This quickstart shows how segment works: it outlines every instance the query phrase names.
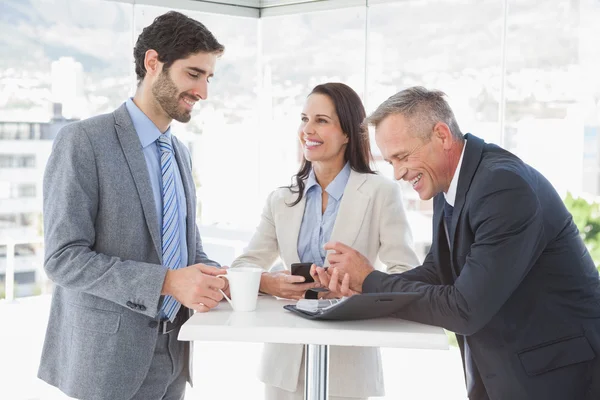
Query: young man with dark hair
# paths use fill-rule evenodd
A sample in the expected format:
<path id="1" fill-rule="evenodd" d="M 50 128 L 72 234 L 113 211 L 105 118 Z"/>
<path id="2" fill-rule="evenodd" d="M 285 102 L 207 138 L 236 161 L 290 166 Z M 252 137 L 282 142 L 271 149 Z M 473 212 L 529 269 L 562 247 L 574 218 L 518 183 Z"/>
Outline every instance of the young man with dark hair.
<path id="1" fill-rule="evenodd" d="M 68 125 L 57 135 L 44 177 L 45 271 L 56 284 L 38 376 L 74 398 L 89 400 L 179 400 L 184 398 L 186 380 L 191 382 L 191 344 L 177 341 L 178 331 L 194 310 L 203 312 L 215 307 L 222 298 L 219 288 L 227 291 L 225 280 L 216 277 L 225 272 L 205 254 L 196 222 L 196 197 L 189 152 L 170 132 L 171 120 L 189 122 L 196 101 L 207 99 L 209 78 L 213 75 L 217 59 L 225 49 L 203 24 L 175 11 L 156 18 L 140 35 L 134 50 L 138 85 L 135 95 L 113 112 Z"/>

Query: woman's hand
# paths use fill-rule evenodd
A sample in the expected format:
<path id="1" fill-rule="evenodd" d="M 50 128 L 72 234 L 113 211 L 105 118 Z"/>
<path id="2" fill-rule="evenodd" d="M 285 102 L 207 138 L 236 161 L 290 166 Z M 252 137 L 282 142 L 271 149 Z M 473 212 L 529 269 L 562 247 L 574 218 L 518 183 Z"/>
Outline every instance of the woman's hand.
<path id="1" fill-rule="evenodd" d="M 301 283 L 305 281 L 305 277 L 299 276 L 291 275 L 289 271 L 277 271 L 279 272 L 263 273 L 261 277 L 260 288 L 261 292 L 282 298 L 298 300 L 304 298 L 305 292 L 310 289 L 320 287 L 320 284 L 316 282 L 310 283 Z"/>

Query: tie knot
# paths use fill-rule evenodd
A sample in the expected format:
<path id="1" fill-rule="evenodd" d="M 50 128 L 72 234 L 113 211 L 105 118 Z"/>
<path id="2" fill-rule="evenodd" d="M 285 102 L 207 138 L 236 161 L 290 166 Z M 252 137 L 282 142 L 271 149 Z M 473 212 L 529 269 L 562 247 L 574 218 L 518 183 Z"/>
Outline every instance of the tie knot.
<path id="1" fill-rule="evenodd" d="M 172 145 L 169 137 L 165 134 L 161 134 L 158 139 L 159 149 L 160 147 L 161 152 L 172 152 Z"/>

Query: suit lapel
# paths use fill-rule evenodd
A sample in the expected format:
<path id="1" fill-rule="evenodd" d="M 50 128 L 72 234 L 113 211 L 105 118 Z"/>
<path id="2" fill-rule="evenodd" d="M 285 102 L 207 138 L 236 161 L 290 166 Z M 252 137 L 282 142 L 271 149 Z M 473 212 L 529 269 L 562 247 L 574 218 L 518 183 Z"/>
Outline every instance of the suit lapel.
<path id="1" fill-rule="evenodd" d="M 176 159 L 183 185 L 186 201 L 186 238 L 188 245 L 188 264 L 194 262 L 195 256 L 195 252 L 193 244 L 195 244 L 195 222 L 195 203 L 193 200 L 193 190 L 194 184 L 191 169 L 191 164 L 188 169 L 189 161 L 183 158 L 184 150 L 182 145 L 175 136 L 171 136 Z"/>
<path id="2" fill-rule="evenodd" d="M 471 134 L 466 134 L 465 137 L 467 141 L 462 164 L 460 171 L 454 208 L 452 219 L 452 237 L 454 238 L 454 242 L 451 247 L 451 254 L 457 239 L 456 232 L 459 218 L 465 203 L 466 195 L 471 184 L 473 178 L 480 162 L 484 144 L 483 140 Z"/>
<path id="3" fill-rule="evenodd" d="M 443 214 L 445 199 L 443 194 L 439 194 L 434 198 L 433 237 L 432 247 L 438 250 L 434 252 L 436 266 L 443 277 L 443 282 L 447 284 L 451 284 L 456 280 L 457 276 L 453 266 L 451 252 L 444 227 Z"/>
<path id="4" fill-rule="evenodd" d="M 353 247 L 363 222 L 366 210 L 370 201 L 370 197 L 359 190 L 367 178 L 367 175 L 352 170 L 341 201 L 331 236 L 330 241 L 337 241 Z M 327 258 L 324 266 L 330 265 Z"/>
<path id="5" fill-rule="evenodd" d="M 115 127 L 118 139 L 120 143 L 135 184 L 140 200 L 148 228 L 156 251 L 162 264 L 161 234 L 158 226 L 158 222 L 148 170 L 145 158 L 143 154 L 141 144 L 125 105 L 124 103 L 113 113 L 115 120 Z"/>
<path id="6" fill-rule="evenodd" d="M 280 205 L 285 209 L 279 214 L 283 220 L 276 219 L 275 225 L 278 226 L 282 226 L 281 233 L 281 249 L 284 262 L 288 267 L 293 263 L 299 263 L 300 259 L 298 253 L 298 238 L 306 204 L 306 196 L 304 195 L 301 201 L 293 207 L 290 207 L 285 204 Z M 287 191 L 284 203 L 290 204 L 297 198 L 297 194 Z"/>

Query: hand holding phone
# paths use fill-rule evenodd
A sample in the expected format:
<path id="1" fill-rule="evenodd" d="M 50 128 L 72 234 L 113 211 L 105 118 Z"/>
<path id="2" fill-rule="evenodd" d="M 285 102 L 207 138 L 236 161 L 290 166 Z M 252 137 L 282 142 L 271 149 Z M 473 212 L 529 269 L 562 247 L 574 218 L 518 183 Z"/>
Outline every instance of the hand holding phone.
<path id="1" fill-rule="evenodd" d="M 300 278 L 300 275 L 291 275 L 291 271 L 284 271 L 272 272 L 264 273 L 261 277 L 260 291 L 282 298 L 299 300 L 298 299 L 304 298 L 306 292 L 312 289 L 318 288 L 318 284 L 314 282 L 308 283 L 304 282 L 304 277 Z"/>
<path id="2" fill-rule="evenodd" d="M 313 264 L 311 263 L 292 263 L 291 266 L 291 275 L 302 276 L 306 279 L 304 283 L 311 283 L 315 282 L 313 277 L 310 272 L 311 268 Z M 323 291 L 328 289 L 323 289 L 319 290 L 318 288 L 312 290 Z M 329 267 L 323 267 L 325 270 Z"/>
<path id="3" fill-rule="evenodd" d="M 310 283 L 315 282 L 313 278 L 310 274 L 310 269 L 312 265 L 312 263 L 294 263 L 292 264 L 291 265 L 291 274 L 294 275 L 299 276 L 303 276 L 306 280 L 302 283 Z"/>

